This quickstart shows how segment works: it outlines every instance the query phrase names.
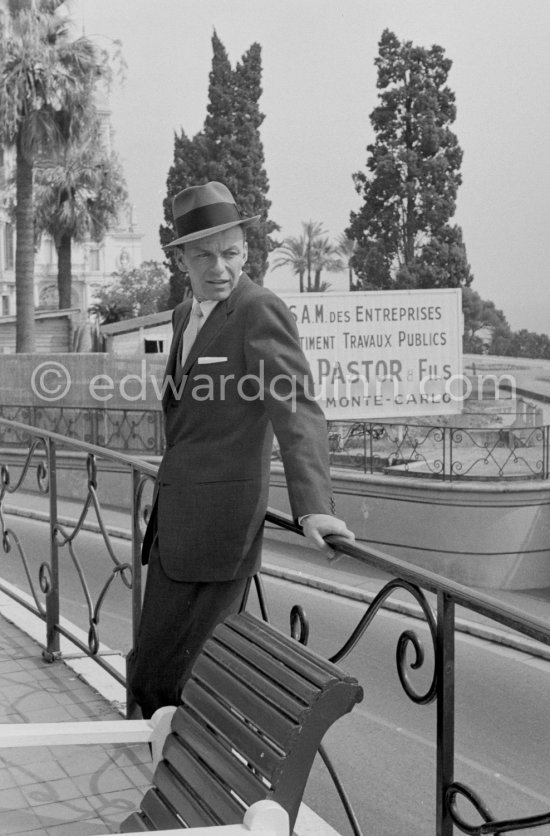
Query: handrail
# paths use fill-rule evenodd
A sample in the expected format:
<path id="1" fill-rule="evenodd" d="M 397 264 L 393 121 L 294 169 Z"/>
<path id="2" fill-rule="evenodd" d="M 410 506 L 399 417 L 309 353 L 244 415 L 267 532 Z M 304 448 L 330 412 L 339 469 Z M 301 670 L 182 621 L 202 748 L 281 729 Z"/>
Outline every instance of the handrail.
<path id="1" fill-rule="evenodd" d="M 326 538 L 329 544 L 340 553 L 390 574 L 435 594 L 442 593 L 452 599 L 456 604 L 521 632 L 536 640 L 550 645 L 550 624 L 542 619 L 528 615 L 509 604 L 505 605 L 495 597 L 446 578 L 434 572 L 385 553 L 366 545 L 362 545 L 334 535 Z M 302 534 L 301 528 L 294 523 L 290 516 L 269 508 L 265 520 L 298 535 Z"/>
<path id="2" fill-rule="evenodd" d="M 113 582 L 120 580 L 130 590 L 134 641 L 141 612 L 141 585 L 140 540 L 146 514 L 145 485 L 153 483 L 158 466 L 142 459 L 21 423 L 0 418 L 0 425 L 29 438 L 29 446 L 16 479 L 12 482 L 9 466 L 0 461 L 0 529 L 4 551 L 16 550 L 21 558 L 34 597 L 34 606 L 0 584 L 0 589 L 26 606 L 46 624 L 45 657 L 52 662 L 59 658 L 59 636 L 64 635 L 121 683 L 125 680 L 100 654 L 99 631 L 101 609 Z M 483 593 L 370 547 L 333 536 L 327 539 L 338 552 L 382 571 L 391 577 L 374 598 L 343 645 L 331 658 L 334 662 L 345 658 L 358 643 L 387 599 L 397 591 L 407 591 L 417 603 L 419 616 L 426 621 L 432 642 L 433 672 L 427 686 L 420 691 L 411 679 L 410 671 L 423 668 L 426 657 L 422 642 L 414 629 L 405 629 L 398 639 L 396 656 L 397 672 L 404 692 L 415 704 L 424 705 L 435 702 L 437 707 L 436 808 L 435 832 L 440 836 L 451 836 L 455 827 L 462 833 L 481 834 L 511 832 L 550 823 L 550 813 L 505 820 L 494 817 L 478 793 L 454 779 L 455 653 L 455 609 L 459 606 L 502 624 L 546 645 L 550 645 L 550 624 Z M 40 564 L 37 590 L 23 539 L 7 524 L 4 499 L 22 487 L 34 468 L 39 492 L 49 497 L 50 556 Z M 98 462 L 102 460 L 126 468 L 131 478 L 132 508 L 132 565 L 120 558 L 104 520 L 98 485 Z M 60 522 L 58 512 L 57 477 L 57 455 L 67 447 L 84 454 L 86 493 L 79 518 L 75 523 Z M 61 624 L 59 554 L 65 548 L 78 574 L 88 610 L 89 633 L 88 646 Z M 85 568 L 78 554 L 79 536 L 89 511 L 96 515 L 107 561 L 106 581 L 94 599 L 87 582 Z M 322 758 L 335 781 L 348 814 L 353 832 L 360 836 L 360 825 L 327 754 L 323 748 Z M 299 536 L 302 529 L 287 515 L 268 508 L 265 521 Z M 306 644 L 309 630 L 302 608 L 294 607 L 291 616 L 292 634 Z M 471 806 L 481 821 L 479 825 L 468 824 L 461 811 L 466 802 Z M 260 597 L 261 611 L 267 620 L 268 614 L 260 577 L 255 578 Z"/>

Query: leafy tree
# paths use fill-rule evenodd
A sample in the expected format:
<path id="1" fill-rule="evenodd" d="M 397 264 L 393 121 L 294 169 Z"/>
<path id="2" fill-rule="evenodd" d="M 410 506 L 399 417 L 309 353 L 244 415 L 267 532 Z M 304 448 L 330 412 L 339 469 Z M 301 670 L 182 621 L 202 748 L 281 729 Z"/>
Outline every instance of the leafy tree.
<path id="1" fill-rule="evenodd" d="M 463 348 L 466 353 L 482 353 L 483 345 L 477 334 L 482 328 L 489 327 L 493 330 L 493 336 L 491 342 L 490 351 L 495 340 L 508 341 L 511 335 L 511 330 L 502 311 L 496 308 L 495 304 L 490 300 L 483 300 L 477 292 L 468 287 L 462 287 L 462 310 L 464 318 L 464 329 Z"/>
<path id="2" fill-rule="evenodd" d="M 494 346 L 500 349 L 499 353 L 506 356 L 521 357 L 540 359 L 550 359 L 550 337 L 546 334 L 540 334 L 535 332 L 531 332 L 526 329 L 521 329 L 510 336 L 507 344 L 499 343 Z M 491 345 L 492 353 L 496 353 Z"/>
<path id="3" fill-rule="evenodd" d="M 399 41 L 395 34 L 386 29 L 381 36 L 376 64 L 378 71 L 379 104 L 370 116 L 376 140 L 368 146 L 367 172 L 360 171 L 353 175 L 356 191 L 365 199 L 362 207 L 351 215 L 347 235 L 358 245 L 352 262 L 363 288 L 468 286 L 472 280 L 460 228 L 448 224 L 455 211 L 457 191 L 461 181 L 460 169 L 462 154 L 457 138 L 450 128 L 456 117 L 455 96 L 446 83 L 452 62 L 446 57 L 442 47 L 435 45 L 428 49 Z"/>
<path id="4" fill-rule="evenodd" d="M 151 260 L 144 262 L 137 268 L 122 272 L 116 272 L 112 274 L 112 284 L 100 289 L 96 295 L 96 303 L 90 307 L 90 313 L 100 317 L 102 324 L 107 324 L 124 319 L 156 313 L 170 309 L 169 301 L 170 289 L 168 272 L 164 266 L 155 261 Z"/>
<path id="5" fill-rule="evenodd" d="M 213 55 L 209 83 L 209 98 L 203 130 L 191 139 L 182 131 L 175 135 L 174 160 L 167 177 L 167 194 L 163 204 L 165 224 L 160 228 L 160 239 L 163 246 L 175 238 L 172 220 L 172 199 L 182 188 L 214 180 L 224 182 L 235 197 L 242 216 L 261 215 L 258 226 L 248 230 L 249 253 L 247 271 L 254 281 L 261 283 L 267 267 L 267 257 L 274 244 L 269 234 L 279 228 L 268 216 L 271 203 L 267 198 L 269 184 L 264 165 L 264 154 L 259 130 L 264 118 L 258 107 L 261 94 L 261 47 L 254 43 L 233 70 L 223 44 L 214 30 L 212 41 Z M 176 304 L 188 290 L 188 281 L 181 274 L 172 255 L 167 251 L 168 265 L 171 273 L 172 299 Z"/>
<path id="6" fill-rule="evenodd" d="M 57 13 L 62 0 L 38 0 L 30 5 L 13 4 L 11 34 L 5 41 L 0 70 L 0 142 L 16 150 L 16 352 L 34 352 L 34 229 L 33 184 L 35 164 L 41 155 L 69 139 L 81 113 L 86 109 L 95 83 L 101 77 L 108 78 L 109 72 L 106 53 L 98 51 L 92 42 L 84 37 L 70 41 L 67 20 Z"/>
<path id="7" fill-rule="evenodd" d="M 91 107 L 90 111 L 79 132 L 56 150 L 53 159 L 38 164 L 36 169 L 35 192 L 35 229 L 38 234 L 45 232 L 51 235 L 55 245 L 58 261 L 58 286 L 59 308 L 66 308 L 71 306 L 72 265 L 71 260 L 72 242 L 81 243 L 90 237 L 95 241 L 101 241 L 108 230 L 117 223 L 119 212 L 128 197 L 123 172 L 117 155 L 107 150 L 101 140 L 101 125 L 95 108 Z"/>

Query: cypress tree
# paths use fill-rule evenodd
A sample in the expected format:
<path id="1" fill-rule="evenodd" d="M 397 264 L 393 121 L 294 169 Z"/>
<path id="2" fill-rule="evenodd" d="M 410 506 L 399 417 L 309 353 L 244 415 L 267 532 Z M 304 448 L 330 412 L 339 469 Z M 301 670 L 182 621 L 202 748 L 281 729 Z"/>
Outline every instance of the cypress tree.
<path id="1" fill-rule="evenodd" d="M 263 146 L 260 135 L 260 127 L 265 117 L 259 109 L 259 101 L 262 93 L 261 80 L 261 45 L 254 43 L 236 66 L 234 74 L 235 83 L 234 92 L 234 130 L 233 161 L 236 177 L 235 194 L 239 204 L 240 211 L 246 216 L 261 215 L 258 225 L 248 230 L 249 256 L 246 270 L 253 280 L 261 284 L 266 271 L 268 254 L 276 245 L 269 234 L 281 228 L 267 216 L 272 202 L 267 199 L 269 183 L 265 168 Z"/>
<path id="2" fill-rule="evenodd" d="M 214 30 L 212 38 L 213 57 L 209 80 L 207 113 L 203 130 L 191 139 L 182 131 L 174 137 L 174 160 L 167 177 L 167 193 L 163 203 L 165 224 L 160 227 L 160 239 L 163 246 L 175 238 L 172 220 L 172 199 L 181 189 L 213 180 L 223 182 L 231 191 L 243 216 L 261 215 L 259 226 L 248 229 L 249 258 L 245 269 L 253 280 L 261 284 L 267 268 L 267 255 L 276 245 L 268 235 L 279 227 L 267 217 L 271 204 L 267 197 L 269 184 L 265 168 L 260 129 L 264 117 L 259 108 L 261 93 L 261 46 L 254 43 L 233 70 L 223 43 Z M 177 304 L 188 287 L 188 280 L 182 275 L 168 250 L 167 262 L 171 275 L 172 303 Z"/>
<path id="3" fill-rule="evenodd" d="M 235 132 L 235 97 L 234 93 L 235 83 L 234 76 L 228 56 L 224 46 L 214 29 L 212 40 L 212 66 L 209 76 L 208 103 L 203 132 L 207 155 L 205 175 L 206 181 L 213 180 L 224 182 L 236 199 L 238 194 L 236 190 L 237 181 L 234 158 Z"/>

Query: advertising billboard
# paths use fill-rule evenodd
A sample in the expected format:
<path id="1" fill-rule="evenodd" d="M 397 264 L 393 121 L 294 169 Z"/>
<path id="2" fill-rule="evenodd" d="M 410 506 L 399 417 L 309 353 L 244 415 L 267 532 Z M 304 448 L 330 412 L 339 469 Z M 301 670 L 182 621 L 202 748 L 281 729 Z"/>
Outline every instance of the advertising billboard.
<path id="1" fill-rule="evenodd" d="M 313 372 L 316 398 L 329 420 L 353 419 L 370 420 L 427 415 L 455 414 L 461 411 L 463 400 L 462 369 L 462 340 L 463 326 L 460 289 L 414 290 L 287 294 L 282 295 L 296 320 L 302 347 Z"/>

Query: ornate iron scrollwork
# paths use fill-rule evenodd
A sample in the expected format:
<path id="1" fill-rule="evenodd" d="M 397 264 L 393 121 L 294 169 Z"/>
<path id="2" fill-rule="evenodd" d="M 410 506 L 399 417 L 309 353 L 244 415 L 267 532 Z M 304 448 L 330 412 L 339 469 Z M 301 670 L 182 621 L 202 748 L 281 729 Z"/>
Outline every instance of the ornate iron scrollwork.
<path id="1" fill-rule="evenodd" d="M 36 464 L 36 479 L 39 493 L 48 495 L 50 482 L 49 475 L 49 450 L 45 439 L 41 437 L 35 437 L 31 442 L 17 478 L 12 485 L 9 467 L 4 464 L 0 465 L 0 526 L 2 537 L 2 547 L 5 554 L 10 554 L 14 547 L 20 558 L 38 614 L 44 618 L 46 610 L 38 595 L 29 565 L 29 560 L 20 539 L 15 531 L 7 525 L 4 514 L 4 501 L 6 496 L 15 494 L 25 482 L 36 453 L 42 451 L 44 458 L 39 460 Z M 50 572 L 49 564 L 43 563 L 39 572 L 39 588 L 44 592 L 43 584 L 45 583 L 46 572 Z"/>
<path id="2" fill-rule="evenodd" d="M 111 537 L 104 522 L 100 503 L 97 491 L 97 463 L 95 454 L 89 454 L 86 461 L 87 481 L 87 494 L 79 517 L 72 530 L 68 530 L 66 526 L 57 523 L 54 534 L 56 544 L 61 548 L 66 546 L 80 581 L 87 607 L 89 628 L 88 637 L 88 646 L 92 656 L 98 653 L 100 644 L 98 627 L 100 620 L 101 609 L 109 589 L 115 578 L 119 576 L 126 587 L 131 590 L 133 583 L 133 572 L 132 567 L 129 563 L 119 561 L 114 550 Z M 94 604 L 84 571 L 75 549 L 75 541 L 82 529 L 90 508 L 93 508 L 99 528 L 105 547 L 113 565 L 110 573 L 104 583 Z"/>
<path id="3" fill-rule="evenodd" d="M 426 619 L 430 632 L 435 654 L 436 638 L 436 618 L 424 594 L 420 588 L 404 580 L 395 579 L 387 583 L 378 593 L 372 601 L 351 635 L 339 651 L 331 656 L 330 661 L 338 663 L 354 649 L 385 601 L 397 590 L 405 590 L 410 593 L 419 605 Z M 419 692 L 412 686 L 407 669 L 407 664 L 414 670 L 421 668 L 425 660 L 425 655 L 422 642 L 413 630 L 405 630 L 399 637 L 396 652 L 397 671 L 401 684 L 407 695 L 413 702 L 424 705 L 433 702 L 437 694 L 437 685 L 435 667 L 432 679 L 427 690 L 423 692 Z M 412 646 L 415 652 L 415 659 L 411 662 L 407 662 L 407 649 Z"/>
<path id="4" fill-rule="evenodd" d="M 550 812 L 538 815 L 514 819 L 500 820 L 495 820 L 487 807 L 477 794 L 467 786 L 459 782 L 455 782 L 447 788 L 445 798 L 448 809 L 454 825 L 463 833 L 473 836 L 485 836 L 489 834 L 496 836 L 500 834 L 519 831 L 550 824 Z M 469 801 L 480 816 L 484 820 L 484 824 L 476 825 L 468 824 L 458 812 L 456 799 L 460 796 Z"/>

